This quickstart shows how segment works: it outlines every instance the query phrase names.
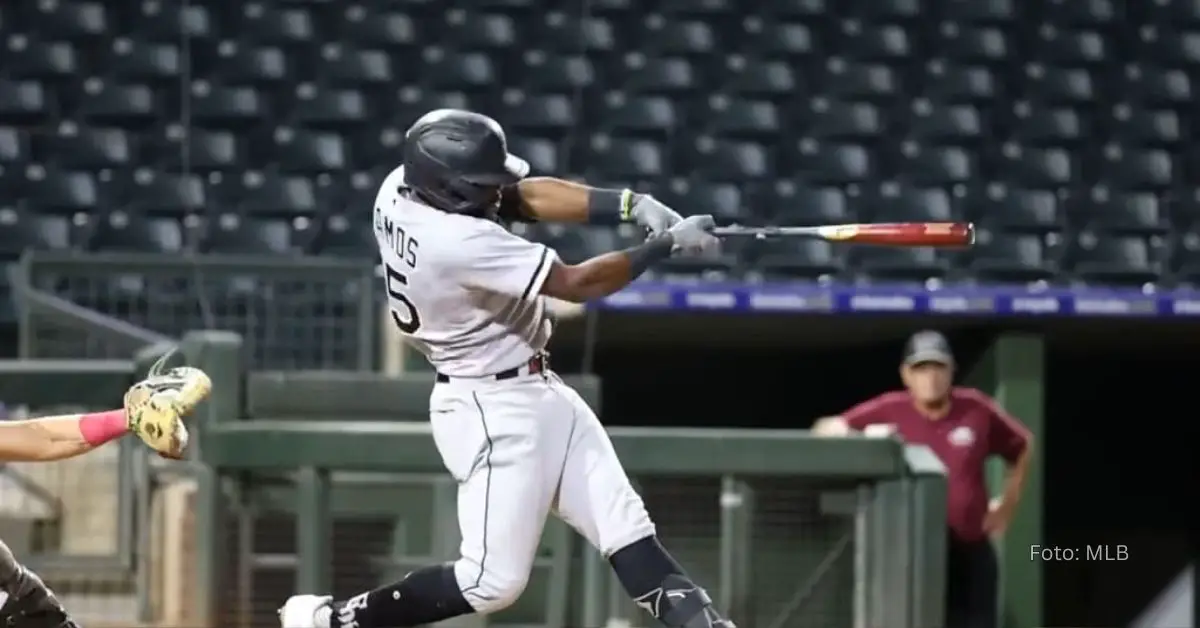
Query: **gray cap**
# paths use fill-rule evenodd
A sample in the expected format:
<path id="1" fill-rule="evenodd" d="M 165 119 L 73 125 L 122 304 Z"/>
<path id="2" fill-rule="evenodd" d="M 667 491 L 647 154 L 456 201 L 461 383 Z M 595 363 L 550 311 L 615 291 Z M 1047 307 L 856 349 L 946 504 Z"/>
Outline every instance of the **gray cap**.
<path id="1" fill-rule="evenodd" d="M 951 366 L 955 363 L 948 340 L 939 332 L 926 330 L 916 333 L 909 339 L 905 347 L 903 364 L 908 365 L 931 362 Z"/>

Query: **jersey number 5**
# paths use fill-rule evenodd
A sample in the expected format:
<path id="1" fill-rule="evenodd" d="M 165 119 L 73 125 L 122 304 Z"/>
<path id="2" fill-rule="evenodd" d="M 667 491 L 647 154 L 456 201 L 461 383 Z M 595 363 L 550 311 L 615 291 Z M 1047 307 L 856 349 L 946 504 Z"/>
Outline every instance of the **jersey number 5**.
<path id="1" fill-rule="evenodd" d="M 404 287 L 408 285 L 408 277 L 390 266 L 386 266 L 386 288 L 390 303 L 390 312 L 393 320 L 399 329 L 406 334 L 414 334 L 421 326 L 421 319 L 418 310 L 404 292 Z M 398 312 L 398 308 L 403 308 L 405 312 Z"/>

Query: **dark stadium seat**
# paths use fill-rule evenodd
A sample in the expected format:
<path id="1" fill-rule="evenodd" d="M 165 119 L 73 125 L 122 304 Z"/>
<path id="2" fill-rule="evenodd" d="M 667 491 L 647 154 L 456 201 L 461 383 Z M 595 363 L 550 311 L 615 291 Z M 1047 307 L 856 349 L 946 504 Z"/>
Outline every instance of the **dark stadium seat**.
<path id="1" fill-rule="evenodd" d="M 286 53 L 281 48 L 274 46 L 255 46 L 232 40 L 223 41 L 217 46 L 218 64 L 217 74 L 222 81 L 235 85 L 264 86 L 282 82 L 289 78 L 289 66 Z"/>
<path id="2" fill-rule="evenodd" d="M 302 84 L 295 89 L 295 99 L 293 103 L 292 116 L 293 122 L 302 126 L 315 129 L 343 129 L 357 127 L 367 122 L 369 115 L 367 99 L 362 92 L 351 89 L 335 89 L 331 88 L 317 89 L 313 84 Z"/>
<path id="3" fill-rule="evenodd" d="M 311 14 L 302 7 L 279 8 L 259 2 L 248 2 L 241 5 L 241 12 L 239 28 L 248 33 L 252 33 L 255 41 L 259 43 L 290 46 L 297 46 L 310 42 L 315 37 L 315 27 Z"/>
<path id="4" fill-rule="evenodd" d="M 1013 188 L 1001 183 L 994 183 L 976 187 L 968 187 L 959 192 L 960 213 L 966 218 L 994 228 L 1012 232 L 1040 235 L 1063 230 L 1065 223 L 1056 194 L 1052 191 Z"/>
<path id="5" fill-rule="evenodd" d="M 36 20 L 37 28 L 40 33 L 53 38 L 67 40 L 105 37 L 111 32 L 106 3 L 75 0 L 68 2 L 46 2 L 36 3 L 37 9 L 32 19 Z"/>
<path id="6" fill-rule="evenodd" d="M 970 270 L 977 279 L 987 282 L 1008 283 L 1025 283 L 1052 279 L 1057 269 L 1056 264 L 1048 256 L 1043 240 L 1038 236 L 1026 234 L 1015 234 L 979 229 L 977 233 L 977 242 L 971 253 Z"/>
<path id="7" fill-rule="evenodd" d="M 889 182 L 873 188 L 855 199 L 852 204 L 858 207 L 857 215 L 860 221 L 877 222 L 949 222 L 956 219 L 949 195 L 942 188 L 928 188 L 914 187 Z"/>
<path id="8" fill-rule="evenodd" d="M 768 224 L 820 225 L 827 224 L 840 224 L 856 222 L 858 218 L 853 212 L 842 190 L 832 187 L 814 187 L 789 181 L 779 181 L 755 196 L 752 211 Z"/>
<path id="9" fill-rule="evenodd" d="M 598 106 L 599 111 L 596 116 L 598 124 L 616 133 L 636 135 L 650 134 L 655 137 L 663 137 L 674 132 L 679 123 L 675 105 L 669 98 L 658 96 L 646 96 L 616 92 L 610 92 L 604 96 Z"/>
<path id="10" fill-rule="evenodd" d="M 995 75 L 986 67 L 956 63 L 950 63 L 939 59 L 927 63 L 925 68 L 924 95 L 935 102 L 954 103 L 990 103 L 1000 92 Z"/>
<path id="11" fill-rule="evenodd" d="M 81 71 L 75 47 L 70 42 L 58 41 L 41 42 L 22 35 L 13 35 L 8 38 L 5 48 L 4 70 L 8 76 L 17 79 L 36 79 L 52 81 L 59 81 L 73 77 Z"/>
<path id="12" fill-rule="evenodd" d="M 789 21 L 770 19 L 755 16 L 744 18 L 743 23 L 744 35 L 753 47 L 754 52 L 769 57 L 801 57 L 815 54 L 817 50 L 817 41 L 809 25 L 799 21 Z"/>
<path id="13" fill-rule="evenodd" d="M 896 70 L 890 66 L 876 63 L 860 62 L 849 62 L 841 58 L 833 58 L 827 61 L 822 78 L 823 91 L 833 100 L 870 100 L 875 101 L 892 99 L 900 88 L 899 81 Z"/>
<path id="14" fill-rule="evenodd" d="M 1193 229 L 1175 235 L 1173 239 L 1172 264 L 1173 274 L 1176 280 L 1193 288 L 1200 287 L 1200 233 Z"/>
<path id="15" fill-rule="evenodd" d="M 667 17 L 661 14 L 653 14 L 643 19 L 642 30 L 638 35 L 647 43 L 649 52 L 662 55 L 707 55 L 718 49 L 717 38 L 713 27 L 707 22 L 694 19 L 681 20 L 673 16 Z"/>
<path id="16" fill-rule="evenodd" d="M 612 178 L 650 179 L 662 176 L 666 170 L 666 159 L 659 144 L 648 140 L 598 135 L 591 138 L 584 150 L 582 165 L 605 177 Z"/>
<path id="17" fill-rule="evenodd" d="M 879 109 L 874 105 L 864 102 L 838 102 L 823 98 L 815 98 L 810 104 L 809 126 L 807 130 L 810 136 L 820 140 L 860 140 L 874 138 L 883 130 L 883 120 Z"/>
<path id="18" fill-rule="evenodd" d="M 963 147 L 952 146 L 923 145 L 909 141 L 901 144 L 896 166 L 896 170 L 900 178 L 919 185 L 939 185 L 946 186 L 975 180 L 977 173 L 977 167 L 971 153 Z"/>
<path id="19" fill-rule="evenodd" d="M 127 132 L 119 129 L 109 129 L 92 127 L 82 128 L 72 122 L 64 122 L 53 132 L 49 133 L 37 143 L 38 152 L 44 161 L 66 169 L 81 170 L 98 170 L 129 167 L 137 157 L 133 141 Z"/>
<path id="20" fill-rule="evenodd" d="M 192 83 L 190 90 L 191 116 L 198 126 L 214 128 L 245 128 L 268 120 L 266 106 L 259 91 L 249 86 L 230 86 L 216 85 L 205 80 L 199 80 Z"/>
<path id="21" fill-rule="evenodd" d="M 222 213 L 213 215 L 207 220 L 200 243 L 202 251 L 210 253 L 243 254 L 257 255 L 268 254 L 290 254 L 294 252 L 293 236 L 294 232 L 291 222 L 286 219 L 256 218 L 242 216 L 235 213 Z"/>
<path id="22" fill-rule="evenodd" d="M 28 134 L 20 128 L 0 127 L 0 167 L 25 163 L 30 158 L 30 144 Z"/>
<path id="23" fill-rule="evenodd" d="M 1004 30 L 991 26 L 977 26 L 950 21 L 941 23 L 938 27 L 936 40 L 938 52 L 945 56 L 964 63 L 986 65 L 996 63 L 1002 63 L 1008 58 L 1010 47 Z"/>
<path id="24" fill-rule="evenodd" d="M 314 174 L 346 169 L 351 160 L 348 146 L 341 136 L 333 133 L 302 130 L 289 127 L 278 127 L 271 133 L 269 162 L 277 164 L 282 171 L 291 173 Z"/>
<path id="25" fill-rule="evenodd" d="M 1013 106 L 1014 123 L 1011 137 L 1014 141 L 1027 146 L 1040 147 L 1068 146 L 1076 143 L 1088 136 L 1084 131 L 1082 118 L 1077 111 L 1069 107 L 1034 107 L 1027 101 L 1020 101 Z"/>
<path id="26" fill-rule="evenodd" d="M 527 133 L 534 136 L 543 136 L 547 133 L 558 134 L 574 127 L 577 123 L 576 103 L 571 94 L 526 94 L 517 89 L 504 93 L 502 104 L 496 114 L 498 118 L 505 120 L 505 129 L 516 135 Z"/>
<path id="27" fill-rule="evenodd" d="M 148 217 L 119 210 L 114 210 L 89 221 L 89 230 L 87 234 L 87 249 L 95 251 L 139 252 L 149 252 L 170 254 L 179 253 L 185 246 L 183 225 L 177 219 L 161 217 Z"/>
<path id="28" fill-rule="evenodd" d="M 1073 221 L 1098 231 L 1131 235 L 1149 236 L 1166 234 L 1168 226 L 1157 197 L 1150 192 L 1128 192 L 1112 189 L 1106 186 L 1096 186 L 1086 191 L 1072 209 Z"/>
<path id="29" fill-rule="evenodd" d="M 681 180 L 672 183 L 667 189 L 656 192 L 655 196 L 678 210 L 682 215 L 705 214 L 713 215 L 718 224 L 745 224 L 749 216 L 739 188 L 735 185 L 719 183 L 694 183 Z"/>
<path id="30" fill-rule="evenodd" d="M 187 129 L 177 125 L 171 125 L 165 129 L 160 146 L 160 152 L 165 166 L 175 171 L 193 171 L 202 172 L 234 170 L 242 158 L 242 149 L 237 135 L 230 131 L 213 131 L 196 128 Z"/>
<path id="31" fill-rule="evenodd" d="M 912 105 L 912 116 L 909 128 L 909 137 L 922 144 L 951 144 L 958 145 L 969 144 L 979 139 L 983 132 L 984 123 L 978 109 L 968 104 L 935 104 L 926 99 L 917 99 Z"/>
<path id="32" fill-rule="evenodd" d="M 326 44 L 321 47 L 320 54 L 315 70 L 315 75 L 319 81 L 331 85 L 342 85 L 370 89 L 385 89 L 391 86 L 395 80 L 390 56 L 384 50 L 355 48 L 339 44 Z"/>
<path id="33" fill-rule="evenodd" d="M 54 115 L 54 104 L 41 83 L 30 80 L 17 81 L 0 78 L 0 124 L 9 124 L 24 125 L 41 123 Z"/>
<path id="34" fill-rule="evenodd" d="M 1013 143 L 1007 143 L 1001 147 L 996 166 L 1003 178 L 1014 184 L 1032 188 L 1049 189 L 1067 185 L 1076 174 L 1076 166 L 1073 162 L 1071 153 L 1061 148 L 1050 148 L 1028 147 Z"/>
<path id="35" fill-rule="evenodd" d="M 66 214 L 92 214 L 100 207 L 101 199 L 100 190 L 95 177 L 90 173 L 82 171 L 62 171 L 35 166 L 31 166 L 26 170 L 25 197 L 30 206 L 49 213 Z"/>
<path id="36" fill-rule="evenodd" d="M 518 41 L 517 29 L 512 18 L 506 15 L 494 13 L 484 13 L 457 8 L 447 11 L 441 36 L 460 50 L 489 50 L 513 47 Z"/>
<path id="37" fill-rule="evenodd" d="M 394 49 L 415 45 L 419 40 L 416 24 L 410 15 L 400 11 L 377 6 L 374 11 L 368 11 L 364 5 L 353 4 L 345 7 L 335 28 L 342 41 L 350 42 L 358 45 Z"/>
<path id="38" fill-rule="evenodd" d="M 699 136 L 690 145 L 682 147 L 681 163 L 693 175 L 717 182 L 760 180 L 774 173 L 769 149 L 758 143 L 747 141 L 720 139 L 708 136 Z"/>
<path id="39" fill-rule="evenodd" d="M 86 123 L 126 128 L 142 129 L 158 120 L 161 114 L 160 103 L 151 87 L 138 83 L 120 83 L 107 81 L 99 78 L 90 78 L 85 80 L 82 86 L 82 101 L 79 108 L 79 115 Z"/>
<path id="40" fill-rule="evenodd" d="M 231 202 L 237 202 L 236 208 L 247 215 L 258 217 L 289 217 L 315 214 L 319 208 L 316 189 L 310 177 L 265 173 L 250 172 L 241 177 L 230 179 L 221 191 L 221 197 Z"/>
<path id="41" fill-rule="evenodd" d="M 776 136 L 781 131 L 782 117 L 776 106 L 769 101 L 736 99 L 723 95 L 714 95 L 707 99 L 706 107 L 700 113 L 703 126 L 708 132 L 721 137 L 752 139 L 768 139 Z"/>
<path id="42" fill-rule="evenodd" d="M 185 38 L 203 41 L 213 38 L 214 25 L 212 17 L 208 8 L 200 4 L 185 4 L 160 0 L 138 3 L 133 24 L 133 31 L 159 42 L 177 44 Z"/>
<path id="43" fill-rule="evenodd" d="M 1170 147 L 1181 142 L 1185 135 L 1184 127 L 1179 114 L 1175 111 L 1167 109 L 1150 109 L 1135 107 L 1123 103 L 1113 107 L 1113 117 L 1108 130 L 1108 135 L 1111 140 L 1120 142 L 1127 146 Z"/>
<path id="44" fill-rule="evenodd" d="M 836 279 L 845 272 L 846 267 L 844 250 L 824 241 L 788 238 L 775 238 L 757 243 L 754 247 L 754 259 L 756 267 L 761 270 L 767 279 L 791 280 L 801 279 L 808 280 Z"/>
<path id="45" fill-rule="evenodd" d="M 950 266 L 947 260 L 941 257 L 935 249 L 926 248 L 873 247 L 865 246 L 852 251 L 850 255 L 863 277 L 872 281 L 881 281 L 919 282 L 943 277 L 948 273 Z"/>
<path id="46" fill-rule="evenodd" d="M 1084 68 L 1051 66 L 1035 62 L 1027 65 L 1021 86 L 1021 91 L 1024 96 L 1039 103 L 1054 104 L 1086 105 L 1094 102 L 1098 94 L 1094 79 L 1090 71 Z"/>
<path id="47" fill-rule="evenodd" d="M 106 64 L 109 77 L 119 82 L 156 84 L 178 88 L 182 69 L 182 58 L 179 45 L 175 43 L 156 43 L 121 37 L 112 40 Z"/>
<path id="48" fill-rule="evenodd" d="M 558 11 L 552 11 L 545 14 L 540 23 L 532 24 L 538 48 L 557 52 L 573 54 L 581 52 L 608 52 L 616 47 L 616 38 L 612 24 L 602 17 L 573 15 Z"/>
<path id="49" fill-rule="evenodd" d="M 1071 263 L 1071 271 L 1083 280 L 1097 283 L 1135 286 L 1158 281 L 1164 269 L 1161 258 L 1162 252 L 1148 239 L 1136 236 L 1108 235 L 1083 230 L 1070 245 L 1069 256 Z"/>
<path id="50" fill-rule="evenodd" d="M 499 82 L 499 76 L 491 56 L 483 52 L 463 52 L 451 51 L 438 47 L 431 47 L 424 50 L 422 56 L 424 63 L 421 75 L 426 85 L 433 89 L 450 90 L 472 90 L 487 91 Z"/>
<path id="51" fill-rule="evenodd" d="M 625 75 L 624 88 L 637 93 L 666 94 L 678 94 L 682 92 L 689 92 L 697 87 L 699 77 L 693 65 L 688 59 L 681 57 L 650 57 L 640 52 L 627 54 L 624 61 Z"/>
<path id="52" fill-rule="evenodd" d="M 861 145 L 843 143 L 825 143 L 810 138 L 798 141 L 793 159 L 791 171 L 800 173 L 799 176 L 815 183 L 823 183 L 842 185 L 869 180 L 875 173 L 873 156 Z"/>
<path id="53" fill-rule="evenodd" d="M 596 83 L 596 70 L 591 60 L 584 56 L 554 54 L 539 50 L 531 50 L 524 54 L 523 59 L 528 69 L 518 79 L 521 86 L 532 92 L 564 92 L 569 93 L 590 87 Z"/>
<path id="54" fill-rule="evenodd" d="M 123 184 L 120 196 L 127 211 L 153 217 L 161 216 L 181 219 L 187 215 L 205 211 L 207 207 L 207 189 L 199 176 L 162 173 L 150 168 L 136 170 Z"/>
<path id="55" fill-rule="evenodd" d="M 857 20 L 846 20 L 841 23 L 840 42 L 848 57 L 858 60 L 897 63 L 904 61 L 911 53 L 912 46 L 907 31 L 898 25 L 865 24 Z"/>
<path id="56" fill-rule="evenodd" d="M 27 250 L 46 250 L 65 249 L 70 246 L 70 224 L 66 217 L 42 215 L 8 205 L 0 206 L 0 260 L 11 261 L 16 259 Z"/>
<path id="57" fill-rule="evenodd" d="M 800 83 L 792 66 L 787 62 L 765 58 L 731 55 L 725 58 L 725 78 L 720 85 L 725 92 L 744 96 L 764 98 L 776 101 L 788 100 L 797 93 Z"/>
<path id="58" fill-rule="evenodd" d="M 375 238 L 369 222 L 355 219 L 343 214 L 335 214 L 326 217 L 313 239 L 307 245 L 311 253 L 351 259 L 373 259 L 377 255 Z"/>

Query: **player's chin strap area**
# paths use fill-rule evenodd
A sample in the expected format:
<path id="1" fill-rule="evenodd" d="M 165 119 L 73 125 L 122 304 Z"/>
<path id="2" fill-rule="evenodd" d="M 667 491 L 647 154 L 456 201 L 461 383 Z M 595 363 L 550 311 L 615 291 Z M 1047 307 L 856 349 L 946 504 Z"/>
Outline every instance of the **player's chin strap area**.
<path id="1" fill-rule="evenodd" d="M 720 615 L 713 606 L 711 598 L 704 590 L 679 574 L 668 575 L 660 587 L 636 599 L 635 603 L 648 611 L 669 628 L 735 628 L 734 624 Z"/>

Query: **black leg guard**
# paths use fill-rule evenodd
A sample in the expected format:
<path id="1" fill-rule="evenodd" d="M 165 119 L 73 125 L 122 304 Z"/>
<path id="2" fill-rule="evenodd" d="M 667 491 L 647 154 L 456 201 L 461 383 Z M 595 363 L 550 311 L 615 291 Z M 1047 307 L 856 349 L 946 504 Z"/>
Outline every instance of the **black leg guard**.
<path id="1" fill-rule="evenodd" d="M 609 560 L 622 584 L 638 606 L 645 609 L 668 628 L 735 628 L 733 623 L 721 615 L 712 605 L 711 599 L 705 591 L 688 578 L 681 566 L 670 556 L 655 537 L 648 537 L 632 544 L 614 553 Z"/>
<path id="2" fill-rule="evenodd" d="M 334 604 L 330 620 L 330 628 L 407 628 L 429 624 L 474 612 L 460 590 L 451 564 L 424 568 L 412 572 L 400 581 Z"/>
<path id="3" fill-rule="evenodd" d="M 7 545 L 0 541 L 0 592 L 4 593 L 7 599 L 0 608 L 0 626 L 13 626 L 17 628 L 78 628 L 49 589 L 38 576 L 18 563 Z"/>

